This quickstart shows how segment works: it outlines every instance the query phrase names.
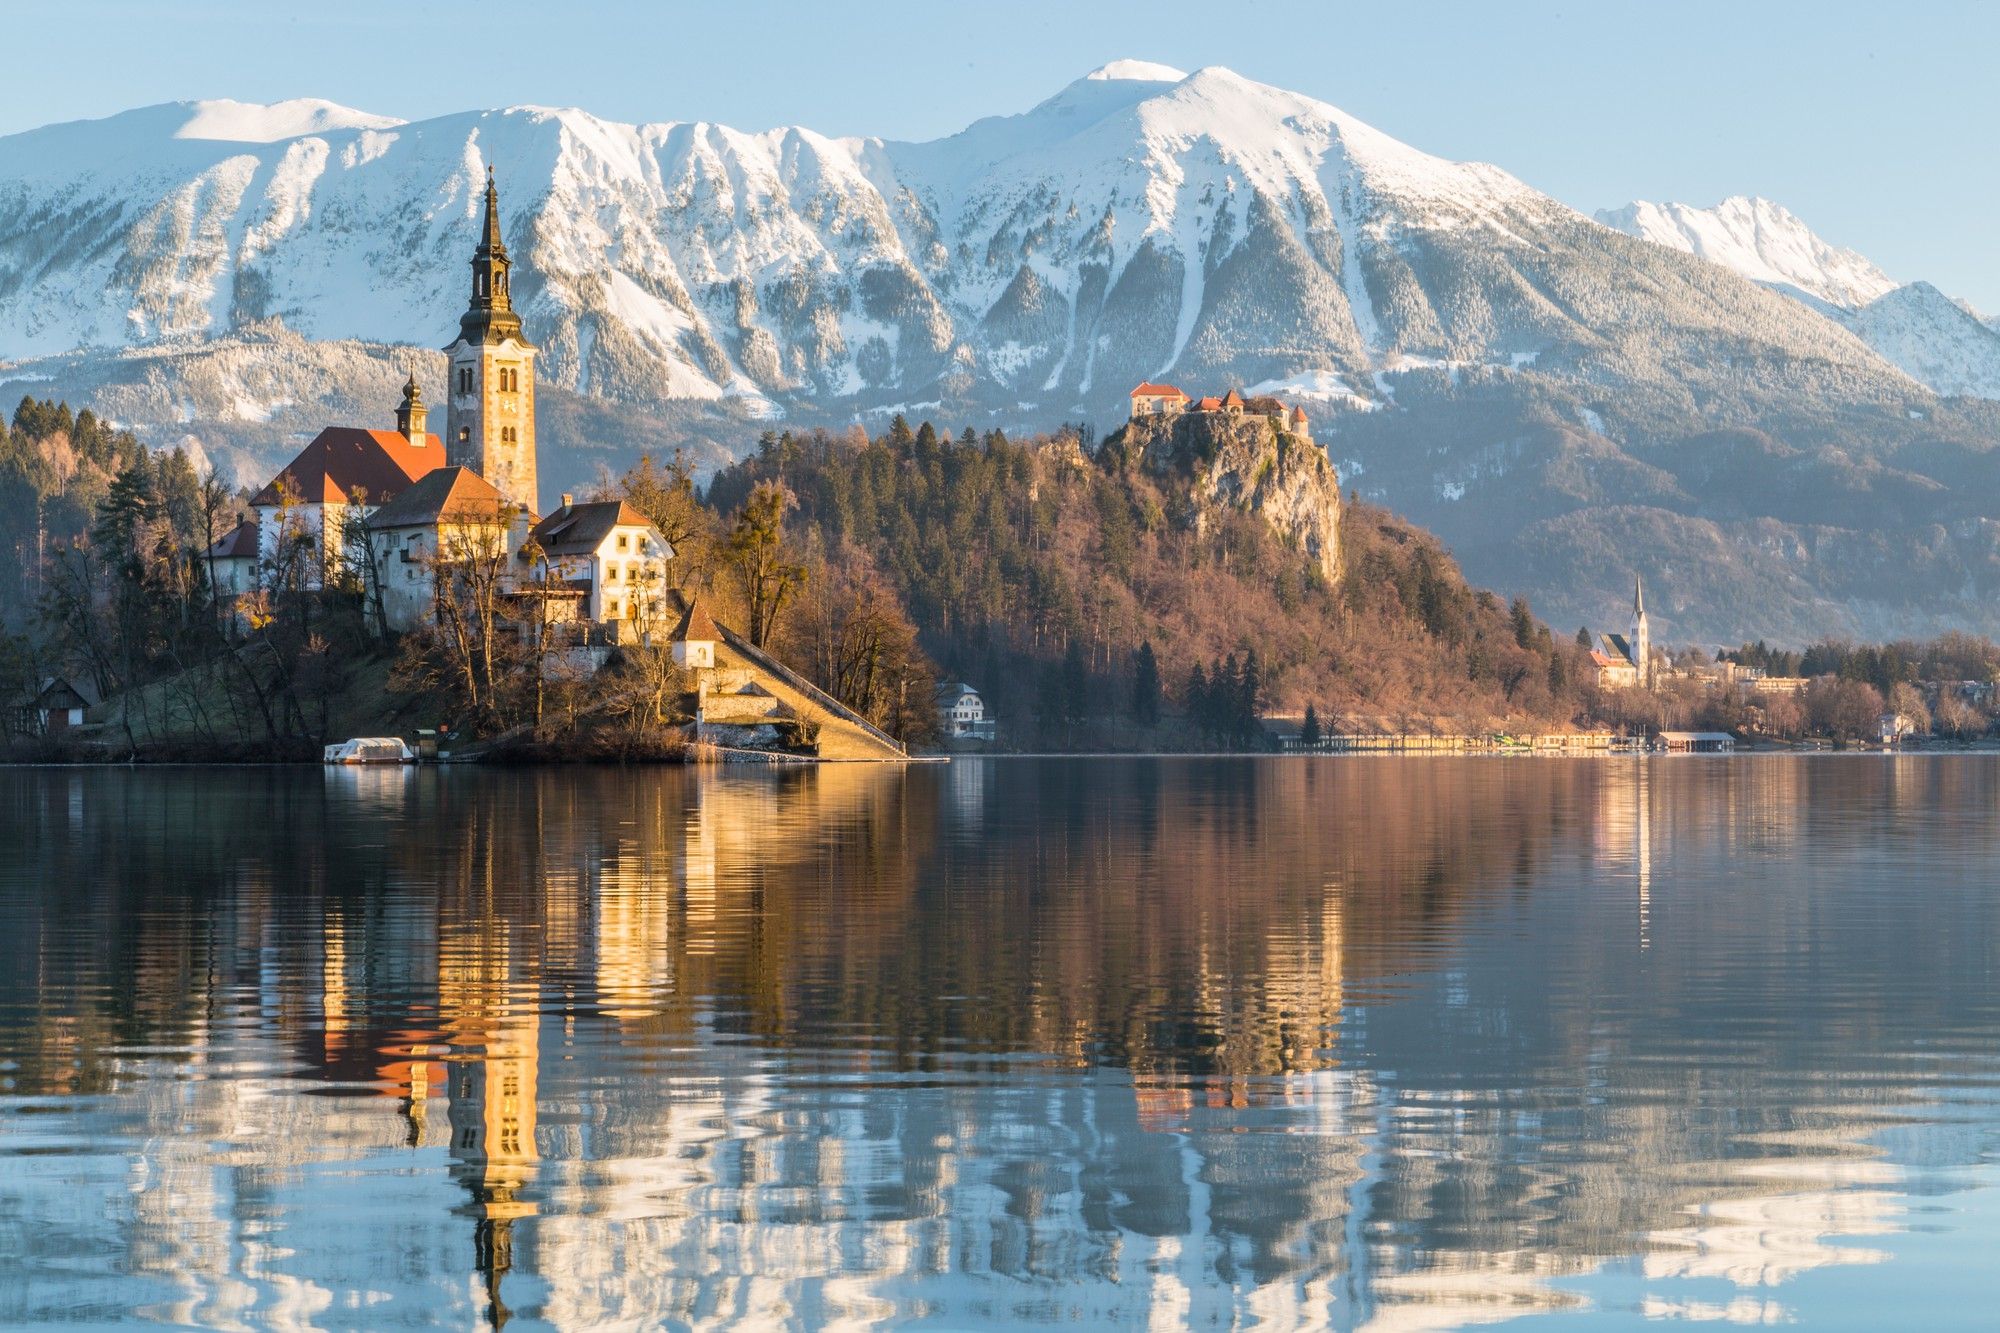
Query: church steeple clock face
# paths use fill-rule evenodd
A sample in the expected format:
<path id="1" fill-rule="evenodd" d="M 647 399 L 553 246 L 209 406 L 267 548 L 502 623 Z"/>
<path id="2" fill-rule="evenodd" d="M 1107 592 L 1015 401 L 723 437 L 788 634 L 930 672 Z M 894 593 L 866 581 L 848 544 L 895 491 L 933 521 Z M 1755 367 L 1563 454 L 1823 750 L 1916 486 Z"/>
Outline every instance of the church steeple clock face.
<path id="1" fill-rule="evenodd" d="M 538 511 L 534 397 L 534 360 L 538 349 L 526 339 L 510 298 L 510 261 L 503 236 L 496 186 L 489 167 L 485 189 L 483 226 L 473 257 L 470 301 L 461 321 L 458 339 L 446 349 L 450 362 L 450 392 L 447 402 L 447 447 L 450 461 L 477 471 L 509 500 Z"/>

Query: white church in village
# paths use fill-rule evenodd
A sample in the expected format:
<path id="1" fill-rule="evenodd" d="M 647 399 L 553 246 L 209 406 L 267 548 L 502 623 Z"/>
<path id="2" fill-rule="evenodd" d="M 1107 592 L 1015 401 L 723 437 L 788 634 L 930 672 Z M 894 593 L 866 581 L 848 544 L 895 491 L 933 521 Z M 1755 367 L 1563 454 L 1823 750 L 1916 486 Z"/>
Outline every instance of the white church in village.
<path id="1" fill-rule="evenodd" d="M 423 624 L 434 614 L 440 573 L 473 559 L 497 564 L 510 594 L 545 599 L 551 618 L 616 639 L 642 637 L 670 625 L 665 572 L 673 550 L 647 517 L 621 501 L 576 504 L 566 493 L 553 513 L 539 513 L 535 411 L 535 356 L 511 301 L 508 256 L 501 232 L 497 191 L 488 170 L 481 235 L 473 256 L 470 301 L 447 353 L 444 440 L 429 431 L 429 409 L 413 371 L 389 429 L 328 427 L 251 500 L 254 515 L 212 547 L 207 557 L 219 591 L 240 598 L 289 579 L 314 588 L 343 577 L 357 580 L 370 602 L 370 621 L 401 633 Z"/>

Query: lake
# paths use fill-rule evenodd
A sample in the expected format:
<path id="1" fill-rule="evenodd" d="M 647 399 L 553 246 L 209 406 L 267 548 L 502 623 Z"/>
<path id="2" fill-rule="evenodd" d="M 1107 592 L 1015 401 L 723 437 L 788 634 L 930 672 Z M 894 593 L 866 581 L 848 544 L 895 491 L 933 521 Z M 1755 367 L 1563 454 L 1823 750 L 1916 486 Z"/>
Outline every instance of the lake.
<path id="1" fill-rule="evenodd" d="M 1622 1329 L 1668 1319 L 1844 1328 L 1991 1327 L 2000 1289 L 2000 756 L 1061 759 L 776 769 L 0 769 L 0 1326 L 169 1322 L 228 1328 L 1038 1326 Z"/>

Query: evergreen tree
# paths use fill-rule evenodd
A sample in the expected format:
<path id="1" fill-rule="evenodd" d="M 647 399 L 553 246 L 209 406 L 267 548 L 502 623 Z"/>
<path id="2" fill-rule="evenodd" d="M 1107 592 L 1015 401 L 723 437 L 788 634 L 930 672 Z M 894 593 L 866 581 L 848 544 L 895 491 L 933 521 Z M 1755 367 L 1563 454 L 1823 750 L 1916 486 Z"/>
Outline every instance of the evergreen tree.
<path id="1" fill-rule="evenodd" d="M 1263 689 L 1261 663 L 1254 646 L 1245 654 L 1238 679 L 1233 726 L 1236 741 L 1241 746 L 1262 748 L 1263 735 L 1260 720 Z"/>
<path id="2" fill-rule="evenodd" d="M 1299 738 L 1302 748 L 1315 748 L 1322 742 L 1321 725 L 1314 705 L 1308 702 Z"/>
<path id="3" fill-rule="evenodd" d="M 1149 639 L 1142 643 L 1134 655 L 1133 679 L 1131 709 L 1134 720 L 1142 726 L 1153 726 L 1160 720 L 1161 686 L 1156 655 Z"/>
<path id="4" fill-rule="evenodd" d="M 1080 646 L 1076 641 L 1072 640 L 1064 657 L 1061 674 L 1061 691 L 1062 709 L 1065 720 L 1075 724 L 1082 721 L 1089 715 L 1089 681 Z"/>
<path id="5" fill-rule="evenodd" d="M 1183 716 L 1189 726 L 1205 735 L 1208 727 L 1209 701 L 1210 686 L 1201 664 L 1197 662 L 1190 667 L 1189 674 L 1183 693 Z"/>
<path id="6" fill-rule="evenodd" d="M 1526 596 L 1517 596 L 1512 599 L 1510 610 L 1510 618 L 1515 639 L 1518 646 L 1524 649 L 1533 649 L 1536 641 L 1536 625 Z"/>
<path id="7" fill-rule="evenodd" d="M 1588 651 L 1593 648 L 1593 642 L 1588 628 L 1580 626 L 1575 637 L 1575 641 L 1578 647 Z"/>

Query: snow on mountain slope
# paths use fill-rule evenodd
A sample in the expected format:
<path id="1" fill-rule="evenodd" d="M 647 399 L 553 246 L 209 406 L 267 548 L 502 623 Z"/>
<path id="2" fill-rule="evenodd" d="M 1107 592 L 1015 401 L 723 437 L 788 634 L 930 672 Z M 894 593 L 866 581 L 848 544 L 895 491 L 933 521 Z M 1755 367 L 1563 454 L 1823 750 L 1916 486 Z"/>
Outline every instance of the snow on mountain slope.
<path id="1" fill-rule="evenodd" d="M 752 135 L 706 123 L 619 125 L 574 109 L 520 107 L 400 124 L 319 102 L 178 104 L 0 138 L 0 358 L 25 358 L 227 336 L 276 322 L 309 338 L 436 344 L 463 299 L 465 244 L 485 167 L 498 171 L 520 300 L 553 384 L 615 401 L 735 400 L 767 414 L 815 404 L 941 400 L 1115 413 L 1130 382 L 1161 375 L 1252 383 L 1327 372 L 1381 406 L 1412 367 L 1443 365 L 1513 373 L 1528 365 L 1600 376 L 1656 375 L 1665 350 L 1746 320 L 1790 354 L 1886 373 L 1858 344 L 1818 322 L 1770 314 L 1748 287 L 1716 295 L 1697 271 L 1615 244 L 1572 211 L 1491 165 L 1454 163 L 1418 151 L 1324 103 L 1213 67 L 1194 72 L 1126 60 L 1097 69 L 1022 115 L 992 117 L 930 144 L 831 139 L 796 127 Z"/>
<path id="2" fill-rule="evenodd" d="M 1898 285 L 1863 255 L 1827 244 L 1790 211 L 1765 199 L 1734 197 L 1710 209 L 1642 202 L 1597 213 L 1598 220 L 1622 232 L 1711 260 L 1751 280 L 1784 291 L 1846 326 L 1882 357 L 1924 385 L 1941 394 L 2000 397 L 2000 333 L 1962 301 L 1952 301 L 1926 282 Z"/>
<path id="3" fill-rule="evenodd" d="M 1842 320 L 1887 359 L 1939 393 L 2000 399 L 2000 334 L 1929 283 L 1916 282 L 1895 289 L 1858 310 L 1845 313 Z"/>
<path id="4" fill-rule="evenodd" d="M 1758 282 L 1803 294 L 1840 307 L 1860 307 L 1894 289 L 1897 284 L 1860 253 L 1828 244 L 1787 209 L 1766 199 L 1736 195 L 1707 210 L 1680 203 L 1635 202 L 1620 209 L 1598 211 L 1597 220 L 1627 234 L 1698 255 Z"/>
<path id="5" fill-rule="evenodd" d="M 269 143 L 345 129 L 386 129 L 404 122 L 392 118 L 373 115 L 319 99 L 297 99 L 266 105 L 222 99 L 191 103 L 192 113 L 174 137 L 253 143 Z"/>

